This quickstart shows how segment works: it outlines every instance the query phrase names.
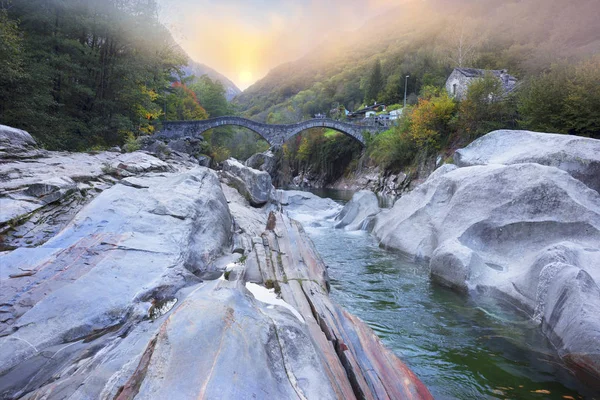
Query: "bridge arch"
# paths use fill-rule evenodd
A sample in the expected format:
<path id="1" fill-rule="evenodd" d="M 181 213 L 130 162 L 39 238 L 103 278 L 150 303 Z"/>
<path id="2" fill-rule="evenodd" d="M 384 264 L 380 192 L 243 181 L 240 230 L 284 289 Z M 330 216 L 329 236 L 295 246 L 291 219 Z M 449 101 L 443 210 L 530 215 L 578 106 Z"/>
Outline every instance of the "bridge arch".
<path id="1" fill-rule="evenodd" d="M 158 135 L 167 138 L 173 138 L 189 136 L 194 137 L 200 135 L 208 130 L 223 126 L 238 126 L 246 128 L 257 134 L 267 141 L 272 146 L 270 136 L 263 130 L 267 124 L 259 123 L 251 120 L 239 117 L 218 117 L 205 120 L 183 121 L 167 121 L 163 122 L 163 126 Z"/>
<path id="2" fill-rule="evenodd" d="M 157 135 L 158 137 L 173 138 L 199 135 L 207 130 L 222 126 L 232 125 L 244 127 L 256 133 L 266 140 L 271 146 L 276 145 L 283 145 L 286 141 L 307 129 L 316 128 L 327 128 L 335 130 L 353 138 L 358 141 L 364 146 L 366 144 L 363 134 L 366 130 L 376 134 L 388 128 L 383 125 L 364 125 L 354 124 L 323 118 L 307 120 L 294 124 L 267 124 L 254 121 L 242 117 L 225 116 L 205 120 L 193 121 L 169 121 L 163 122 L 163 128 Z"/>
<path id="3" fill-rule="evenodd" d="M 364 146 L 366 143 L 363 134 L 368 128 L 364 126 L 346 123 L 329 119 L 314 119 L 291 125 L 284 142 L 301 133 L 306 130 L 314 128 L 326 128 L 334 130 L 352 138 L 359 142 Z"/>

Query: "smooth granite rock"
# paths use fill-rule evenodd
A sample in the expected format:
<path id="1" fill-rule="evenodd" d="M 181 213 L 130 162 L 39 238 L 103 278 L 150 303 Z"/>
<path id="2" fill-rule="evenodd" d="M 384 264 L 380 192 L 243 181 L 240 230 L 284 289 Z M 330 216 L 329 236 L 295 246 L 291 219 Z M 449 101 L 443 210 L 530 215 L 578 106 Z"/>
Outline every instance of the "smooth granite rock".
<path id="1" fill-rule="evenodd" d="M 266 172 L 272 177 L 272 182 L 275 186 L 282 184 L 280 175 L 281 165 L 283 157 L 283 151 L 281 146 L 275 146 L 264 152 L 255 154 L 248 158 L 244 164 L 248 167 Z"/>
<path id="2" fill-rule="evenodd" d="M 71 357 L 64 349 L 71 348 L 81 357 L 97 344 L 94 340 L 107 334 L 137 327 L 151 315 L 151 310 L 157 303 L 174 298 L 179 290 L 199 280 L 198 276 L 211 269 L 211 263 L 227 251 L 231 242 L 231 217 L 217 177 L 212 171 L 200 167 L 189 172 L 163 176 L 157 175 L 144 177 L 145 189 L 118 184 L 103 192 L 79 212 L 73 221 L 59 234 L 42 246 L 34 249 L 21 248 L 2 256 L 0 303 L 4 305 L 3 321 L 0 325 L 0 394 L 5 397 L 15 397 L 24 390 L 31 391 L 53 381 L 50 376 L 65 372 L 65 357 Z M 111 352 L 120 341 L 118 336 L 94 351 Z M 25 385 L 35 375 L 35 382 Z"/>
<path id="3" fill-rule="evenodd" d="M 0 163 L 0 233 L 4 233 L 0 238 L 0 248 L 31 247 L 44 243 L 66 225 L 78 210 L 102 191 L 110 187 L 121 178 L 146 174 L 152 172 L 167 172 L 180 167 L 173 164 L 168 164 L 148 154 L 141 152 L 122 154 L 114 152 L 88 153 L 42 152 L 34 154 L 29 151 L 25 153 L 12 153 Z"/>
<path id="4" fill-rule="evenodd" d="M 542 329 L 563 357 L 581 377 L 589 381 L 600 380 L 600 299 L 598 288 L 600 280 L 600 196 L 594 187 L 591 171 L 600 160 L 600 152 L 591 151 L 600 144 L 597 140 L 553 135 L 547 140 L 540 134 L 517 131 L 497 131 L 483 137 L 465 149 L 457 151 L 459 165 L 488 164 L 457 168 L 443 166 L 421 185 L 398 199 L 393 208 L 377 215 L 373 232 L 385 247 L 401 250 L 429 263 L 433 279 L 444 285 L 463 291 L 475 289 L 494 289 L 486 292 L 507 298 L 542 324 Z M 509 154 L 501 153 L 502 147 L 514 139 L 524 150 L 513 149 Z M 541 148 L 534 147 L 533 140 L 540 138 Z"/>
<path id="5" fill-rule="evenodd" d="M 350 231 L 361 230 L 370 230 L 370 225 L 373 220 L 373 217 L 380 211 L 379 204 L 377 197 L 373 192 L 367 190 L 363 190 L 354 194 L 352 198 L 344 207 L 340 213 L 336 216 L 336 220 L 340 222 L 336 223 L 336 228 L 343 228 Z"/>
<path id="6" fill-rule="evenodd" d="M 523 163 L 534 163 L 555 167 L 565 171 L 591 188 L 600 193 L 600 140 L 576 136 L 525 131 L 505 130 L 498 130 L 490 133 L 476 140 L 466 147 L 455 152 L 454 161 L 459 167 L 492 164 L 501 164 L 505 165 Z"/>
<path id="7" fill-rule="evenodd" d="M 222 173 L 224 178 L 246 198 L 252 206 L 259 207 L 263 206 L 273 198 L 274 190 L 271 180 L 271 178 L 267 172 L 253 169 L 245 166 L 235 159 L 229 159 L 223 162 L 223 168 Z"/>
<path id="8" fill-rule="evenodd" d="M 23 158 L 36 157 L 42 155 L 44 152 L 36 149 L 37 143 L 29 133 L 23 130 L 18 129 L 0 124 L 0 159 L 11 158 Z"/>

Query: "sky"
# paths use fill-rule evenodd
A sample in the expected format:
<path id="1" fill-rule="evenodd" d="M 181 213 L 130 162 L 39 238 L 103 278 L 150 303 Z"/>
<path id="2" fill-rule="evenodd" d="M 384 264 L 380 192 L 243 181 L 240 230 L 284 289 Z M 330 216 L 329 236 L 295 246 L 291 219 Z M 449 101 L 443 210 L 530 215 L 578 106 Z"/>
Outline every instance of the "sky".
<path id="1" fill-rule="evenodd" d="M 399 4 L 402 0 L 199 0 L 159 0 L 161 19 L 170 30 L 176 40 L 193 60 L 207 65 L 228 77 L 243 90 L 267 74 L 269 70 L 283 63 L 298 59 L 329 36 L 357 29 L 369 19 Z"/>

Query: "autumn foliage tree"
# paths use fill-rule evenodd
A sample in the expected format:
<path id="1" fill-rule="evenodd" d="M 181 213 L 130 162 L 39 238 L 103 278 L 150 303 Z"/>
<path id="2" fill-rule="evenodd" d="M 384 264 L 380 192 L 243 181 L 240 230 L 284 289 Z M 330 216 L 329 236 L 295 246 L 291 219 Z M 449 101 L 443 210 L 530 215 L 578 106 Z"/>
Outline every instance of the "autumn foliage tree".
<path id="1" fill-rule="evenodd" d="M 427 87 L 422 91 L 426 94 L 419 100 L 417 105 L 409 116 L 411 122 L 410 129 L 411 136 L 417 146 L 432 149 L 439 149 L 443 140 L 447 139 L 451 132 L 451 127 L 457 106 L 456 102 L 450 97 L 445 90 L 431 87 Z"/>
<path id="2" fill-rule="evenodd" d="M 208 114 L 204 108 L 199 103 L 196 93 L 181 82 L 176 82 L 172 84 L 172 92 L 167 99 L 167 107 L 166 120 L 202 120 L 208 118 Z"/>

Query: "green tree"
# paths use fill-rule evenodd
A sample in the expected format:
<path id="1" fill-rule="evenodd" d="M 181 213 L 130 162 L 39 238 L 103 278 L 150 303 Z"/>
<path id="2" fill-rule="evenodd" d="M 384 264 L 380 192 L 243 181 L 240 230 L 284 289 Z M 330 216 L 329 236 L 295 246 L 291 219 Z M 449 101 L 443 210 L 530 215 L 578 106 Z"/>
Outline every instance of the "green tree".
<path id="1" fill-rule="evenodd" d="M 225 95 L 226 91 L 222 83 L 217 80 L 213 80 L 205 74 L 195 82 L 188 86 L 194 91 L 199 101 L 207 111 L 211 118 L 229 115 L 233 113 L 232 107 L 227 100 Z"/>
<path id="2" fill-rule="evenodd" d="M 83 0 L 14 0 L 7 14 L 10 21 L 19 21 L 19 27 L 22 32 L 22 69 L 27 72 L 8 93 L 4 92 L 0 117 L 4 123 L 28 130 L 47 148 L 78 150 L 122 144 L 127 138 L 151 132 L 151 121 L 159 116 L 165 98 L 160 95 L 169 84 L 173 75 L 185 61 L 165 27 L 158 21 L 156 0 L 110 0 L 99 2 Z"/>
<path id="3" fill-rule="evenodd" d="M 18 81 L 24 77 L 23 60 L 23 48 L 22 41 L 16 21 L 10 20 L 6 9 L 0 4 L 0 72 L 0 102 L 0 115 L 2 112 L 2 108 L 9 98 L 10 93 L 18 83 Z"/>
<path id="4" fill-rule="evenodd" d="M 473 82 L 469 85 L 466 97 L 461 103 L 459 107 L 459 122 L 458 122 L 462 137 L 468 140 L 472 140 L 493 130 L 505 128 L 515 128 L 516 108 L 512 95 L 504 93 L 501 81 L 493 75 L 489 74 Z"/>
<path id="5" fill-rule="evenodd" d="M 179 120 L 183 121 L 188 120 L 203 120 L 208 118 L 208 115 L 206 111 L 200 104 L 194 92 L 182 83 L 176 82 L 173 86 L 172 92 L 167 100 L 167 109 L 166 120 Z"/>
<path id="6" fill-rule="evenodd" d="M 600 57 L 596 57 L 574 65 L 554 65 L 549 71 L 529 80 L 519 93 L 518 102 L 518 108 L 520 115 L 520 124 L 525 128 L 547 132 L 564 133 L 600 138 L 600 84 Z"/>
<path id="7" fill-rule="evenodd" d="M 365 103 L 370 104 L 377 100 L 384 86 L 384 81 L 381 67 L 381 63 L 378 59 L 373 66 L 366 88 L 364 99 Z"/>
<path id="8" fill-rule="evenodd" d="M 584 62 L 578 65 L 574 68 L 573 77 L 569 81 L 567 87 L 567 95 L 564 101 L 563 116 L 568 133 L 587 136 L 600 139 L 600 57 L 596 57 L 595 59 Z"/>
<path id="9" fill-rule="evenodd" d="M 563 121 L 563 102 L 567 92 L 567 83 L 569 76 L 568 67 L 555 65 L 549 72 L 531 78 L 520 91 L 518 101 L 518 108 L 520 116 L 520 125 L 524 128 L 546 132 L 567 133 L 566 127 Z"/>

